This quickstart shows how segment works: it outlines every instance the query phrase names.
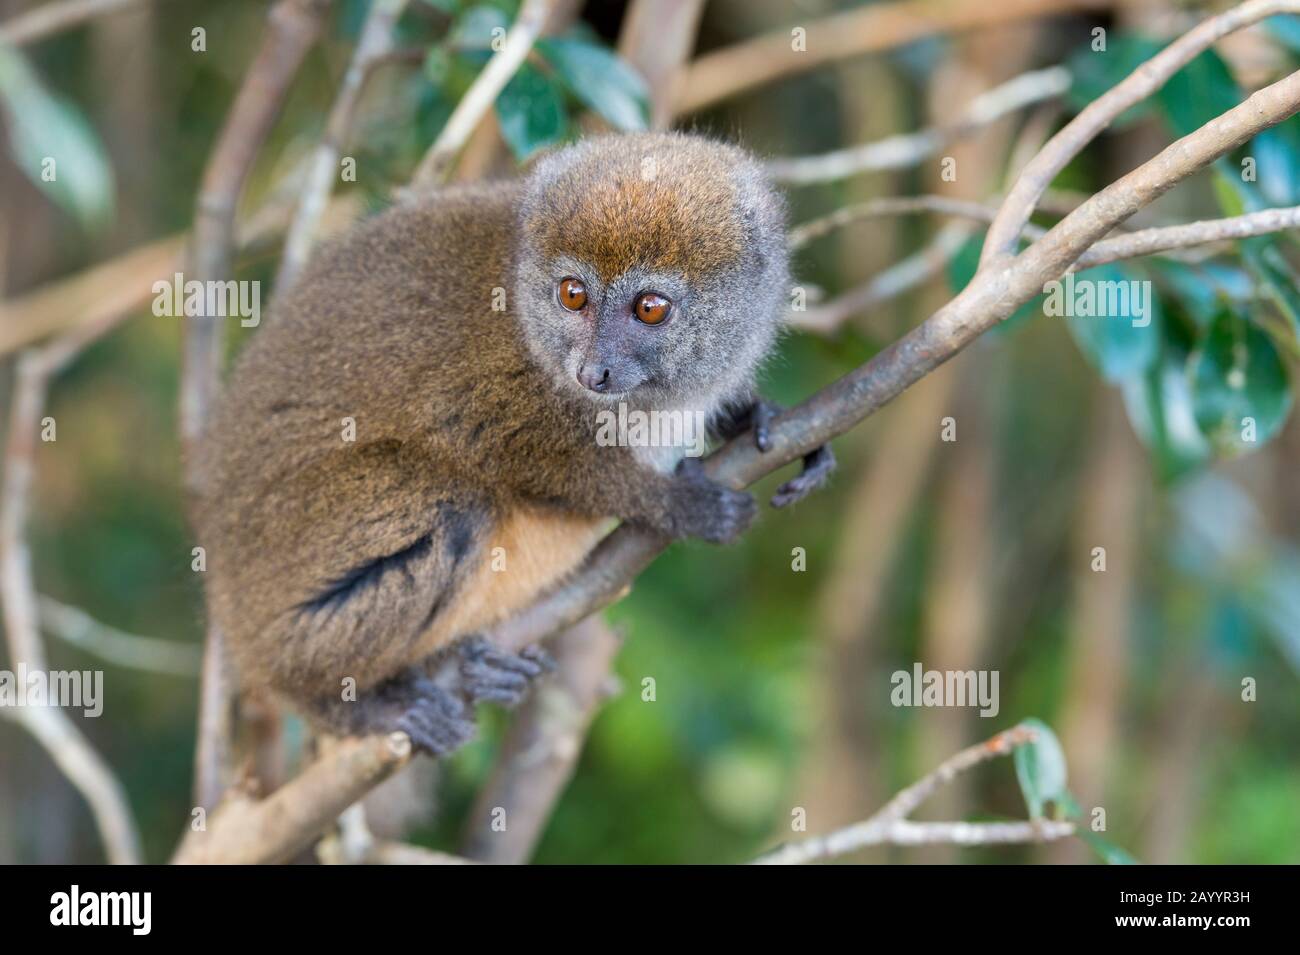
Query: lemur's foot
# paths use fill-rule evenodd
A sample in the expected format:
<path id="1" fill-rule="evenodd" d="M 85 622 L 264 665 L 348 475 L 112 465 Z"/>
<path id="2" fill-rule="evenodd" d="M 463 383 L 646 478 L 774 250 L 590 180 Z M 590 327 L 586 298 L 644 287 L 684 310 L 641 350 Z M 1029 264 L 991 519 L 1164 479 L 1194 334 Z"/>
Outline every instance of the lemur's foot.
<path id="1" fill-rule="evenodd" d="M 555 668 L 555 661 L 539 646 L 531 646 L 516 654 L 511 654 L 498 648 L 482 637 L 472 636 L 459 645 L 461 688 L 472 702 L 494 702 L 510 707 L 520 702 L 530 687 L 533 680 L 544 672 Z"/>
<path id="2" fill-rule="evenodd" d="M 345 735 L 362 735 L 400 731 L 405 732 L 417 748 L 437 757 L 451 753 L 471 740 L 476 732 L 472 709 L 457 694 L 436 684 L 421 668 L 413 667 L 384 682 L 359 692 L 355 701 L 341 698 L 316 702 L 315 712 L 330 729 Z"/>
<path id="3" fill-rule="evenodd" d="M 421 680 L 420 684 L 423 695 L 416 699 L 396 721 L 395 728 L 407 733 L 414 745 L 434 756 L 441 756 L 453 752 L 472 740 L 477 732 L 472 711 L 459 696 L 438 686 L 429 680 Z"/>
<path id="4" fill-rule="evenodd" d="M 782 484 L 776 491 L 771 500 L 772 506 L 778 508 L 797 502 L 826 483 L 835 466 L 835 457 L 829 445 L 822 445 L 803 457 L 803 471 L 796 477 Z"/>

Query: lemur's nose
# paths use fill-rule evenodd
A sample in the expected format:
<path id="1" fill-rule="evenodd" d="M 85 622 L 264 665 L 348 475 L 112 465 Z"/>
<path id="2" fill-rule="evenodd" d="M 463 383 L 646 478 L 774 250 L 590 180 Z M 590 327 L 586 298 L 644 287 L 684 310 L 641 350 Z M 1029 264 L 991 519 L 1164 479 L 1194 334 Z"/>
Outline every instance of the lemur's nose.
<path id="1" fill-rule="evenodd" d="M 586 388 L 595 392 L 603 392 L 608 389 L 610 378 L 610 369 L 604 366 L 584 364 L 579 370 L 577 377 L 578 381 Z"/>

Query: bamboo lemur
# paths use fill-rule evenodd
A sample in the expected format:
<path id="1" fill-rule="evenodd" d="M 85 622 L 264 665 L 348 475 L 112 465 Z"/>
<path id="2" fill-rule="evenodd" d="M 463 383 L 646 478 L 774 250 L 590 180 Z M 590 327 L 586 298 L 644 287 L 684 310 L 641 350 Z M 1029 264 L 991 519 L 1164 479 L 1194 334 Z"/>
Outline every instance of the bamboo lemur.
<path id="1" fill-rule="evenodd" d="M 702 411 L 718 437 L 751 429 L 764 449 L 771 410 L 752 391 L 757 370 L 774 343 L 786 308 L 788 279 L 783 206 L 753 159 L 738 148 L 678 133 L 593 138 L 544 158 L 524 181 L 457 188 L 380 214 L 321 250 L 238 361 L 197 460 L 201 483 L 194 518 L 208 557 L 208 602 L 245 681 L 285 695 L 325 729 L 342 734 L 402 730 L 437 755 L 471 737 L 475 701 L 516 702 L 543 666 L 542 654 L 503 654 L 477 635 L 557 583 L 583 559 L 616 518 L 670 537 L 726 542 L 743 533 L 757 512 L 752 495 L 714 483 L 682 450 L 603 446 L 595 440 L 597 412 L 624 402 L 633 409 Z M 799 499 L 823 481 L 834 463 L 823 448 L 772 499 L 777 506 Z M 457 653 L 458 687 L 438 686 L 429 673 L 449 653 Z"/>

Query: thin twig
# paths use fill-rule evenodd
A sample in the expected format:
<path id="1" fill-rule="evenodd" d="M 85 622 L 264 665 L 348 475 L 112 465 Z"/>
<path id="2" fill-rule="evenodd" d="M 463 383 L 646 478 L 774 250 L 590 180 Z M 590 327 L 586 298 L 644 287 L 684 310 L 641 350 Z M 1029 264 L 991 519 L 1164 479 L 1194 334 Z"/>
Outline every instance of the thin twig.
<path id="1" fill-rule="evenodd" d="M 1075 262 L 1073 269 L 1080 270 L 1121 260 L 1224 241 L 1262 235 L 1300 227 L 1300 206 L 1262 210 L 1228 218 L 1146 229 L 1099 241 Z"/>
<path id="2" fill-rule="evenodd" d="M 557 672 L 540 680 L 514 718 L 492 775 L 480 791 L 467 818 L 462 854 L 473 860 L 498 864 L 516 864 L 528 861 L 555 804 L 574 771 L 589 726 L 599 706 L 609 695 L 612 663 L 622 641 L 598 616 L 592 616 L 554 638 L 550 648 L 558 666 Z M 504 818 L 504 828 L 492 825 Z"/>
<path id="3" fill-rule="evenodd" d="M 326 122 L 325 132 L 310 159 L 296 214 L 289 228 L 276 281 L 276 291 L 282 291 L 290 285 L 306 263 L 333 186 L 339 174 L 339 157 L 349 140 L 357 107 L 367 79 L 374 67 L 394 49 L 394 28 L 409 0 L 373 0 L 355 49 Z"/>
<path id="4" fill-rule="evenodd" d="M 0 24 L 0 44 L 18 46 L 38 41 L 62 31 L 81 25 L 89 20 L 140 5 L 145 0 L 60 0 L 41 5 L 21 13 Z"/>
<path id="5" fill-rule="evenodd" d="M 759 864 L 804 864 L 847 854 L 870 846 L 884 844 L 914 845 L 940 842 L 961 845 L 977 845 L 1047 841 L 1072 836 L 1075 827 L 1069 822 L 1037 821 L 994 823 L 940 822 L 932 823 L 911 822 L 907 817 L 933 794 L 960 774 L 990 759 L 1009 754 L 1016 747 L 1032 741 L 1037 733 L 1033 728 L 1018 726 L 996 735 L 988 741 L 969 747 L 946 760 L 930 773 L 902 791 L 868 819 L 823 836 L 816 836 L 783 846 L 755 860 Z"/>
<path id="6" fill-rule="evenodd" d="M 1080 151 L 1129 108 L 1153 94 L 1178 70 L 1218 40 L 1238 30 L 1278 13 L 1300 13 L 1300 0 L 1250 0 L 1206 20 L 1167 46 L 1123 80 L 1085 108 L 1051 139 L 1019 175 L 987 236 L 981 258 L 981 266 L 1013 254 L 1023 226 L 1028 222 L 1038 200 L 1054 179 Z"/>
<path id="7" fill-rule="evenodd" d="M 93 325 L 84 326 L 41 349 L 24 352 L 17 361 L 6 449 L 0 507 L 0 596 L 3 600 L 3 616 L 10 660 L 41 671 L 48 667 L 38 625 L 37 598 L 25 536 L 29 498 L 34 476 L 39 437 L 49 381 L 88 344 L 112 328 L 118 319 L 101 319 Z M 105 762 L 63 710 L 53 706 L 0 709 L 0 714 L 12 716 L 33 735 L 88 802 L 111 864 L 130 864 L 142 861 L 139 837 L 122 785 Z"/>
<path id="8" fill-rule="evenodd" d="M 1036 18 L 1112 7 L 1113 0 L 893 0 L 859 7 L 761 35 L 706 54 L 696 59 L 678 84 L 675 111 L 678 116 L 693 113 L 735 95 L 782 78 L 803 73 L 843 59 L 895 48 L 932 36 L 955 33 Z M 796 47 L 795 29 L 804 31 L 801 44 Z"/>
<path id="9" fill-rule="evenodd" d="M 802 224 L 790 230 L 787 243 L 793 252 L 813 240 L 852 223 L 869 219 L 929 212 L 957 217 L 983 223 L 991 223 L 997 214 L 997 208 L 972 201 L 937 195 L 921 195 L 912 197 L 889 197 L 869 200 L 840 208 L 826 215 Z M 1045 234 L 1045 230 L 1031 224 L 1025 227 L 1025 237 L 1038 238 Z"/>
<path id="10" fill-rule="evenodd" d="M 789 327 L 819 334 L 831 334 L 848 319 L 915 289 L 942 272 L 966 243 L 973 231 L 965 223 L 949 223 L 923 248 L 870 278 L 865 282 L 830 300 L 801 312 L 791 312 L 787 322 Z"/>
<path id="11" fill-rule="evenodd" d="M 106 661 L 124 667 L 179 676 L 198 676 L 202 654 L 197 646 L 169 640 L 130 634 L 96 620 L 80 608 L 64 603 L 42 594 L 38 600 L 40 624 L 45 631 Z"/>
<path id="12" fill-rule="evenodd" d="M 460 100 L 435 141 L 422 159 L 412 179 L 412 187 L 406 194 L 412 195 L 440 184 L 449 172 L 461 150 L 483 117 L 491 108 L 497 97 L 524 62 L 548 20 L 554 0 L 525 0 L 520 13 L 506 36 L 500 49 L 496 51 Z"/>
<path id="13" fill-rule="evenodd" d="M 767 171 L 776 181 L 796 185 L 833 181 L 868 172 L 910 168 L 935 155 L 947 145 L 1027 106 L 1057 97 L 1069 89 L 1071 74 L 1063 67 L 1057 66 L 1023 74 L 976 97 L 960 120 L 952 124 L 889 137 L 870 143 L 812 156 L 770 160 L 766 164 Z"/>

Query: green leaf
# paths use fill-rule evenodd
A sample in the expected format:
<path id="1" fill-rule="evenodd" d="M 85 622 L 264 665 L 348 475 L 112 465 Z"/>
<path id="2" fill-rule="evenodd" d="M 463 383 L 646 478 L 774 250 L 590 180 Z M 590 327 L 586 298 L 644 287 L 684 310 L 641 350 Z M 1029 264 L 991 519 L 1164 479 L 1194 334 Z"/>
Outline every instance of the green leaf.
<path id="1" fill-rule="evenodd" d="M 1186 372 L 1187 353 L 1167 338 L 1158 363 L 1144 375 L 1123 383 L 1123 395 L 1128 416 L 1138 436 L 1154 453 L 1158 471 L 1163 479 L 1168 480 L 1199 466 L 1209 458 L 1211 449 L 1197 425 L 1192 405 L 1192 395 Z"/>
<path id="2" fill-rule="evenodd" d="M 506 13 L 497 7 L 481 4 L 470 8 L 457 20 L 448 38 L 449 46 L 459 50 L 491 50 L 493 41 L 504 36 L 504 32 L 509 30 L 510 20 Z"/>
<path id="3" fill-rule="evenodd" d="M 1294 52 L 1300 53 L 1300 17 L 1292 15 L 1276 15 L 1263 21 L 1263 27 L 1285 46 Z"/>
<path id="4" fill-rule="evenodd" d="M 571 38 L 544 38 L 538 41 L 537 48 L 546 61 L 554 68 L 561 81 L 574 96 L 618 129 L 626 131 L 646 129 L 648 122 L 648 91 L 644 80 L 634 69 L 608 49 L 592 42 Z"/>
<path id="5" fill-rule="evenodd" d="M 1193 407 L 1198 427 L 1216 449 L 1238 453 L 1256 448 L 1276 434 L 1286 419 L 1292 400 L 1285 366 L 1272 339 L 1264 332 L 1226 307 L 1215 319 L 1203 344 L 1193 359 L 1192 372 Z M 1253 440 L 1246 440 L 1247 419 L 1253 423 Z"/>
<path id="6" fill-rule="evenodd" d="M 563 93 L 556 82 L 531 65 L 525 63 L 498 96 L 495 107 L 502 134 L 518 161 L 523 162 L 536 151 L 564 140 L 567 130 Z"/>
<path id="7" fill-rule="evenodd" d="M 1215 165 L 1212 177 L 1212 187 L 1221 210 L 1226 217 L 1233 217 L 1243 214 L 1249 205 L 1252 209 L 1260 207 L 1252 199 L 1252 189 L 1239 176 L 1228 173 L 1222 165 Z"/>
<path id="8" fill-rule="evenodd" d="M 1171 77 L 1155 96 L 1168 125 L 1177 136 L 1185 136 L 1238 105 L 1243 98 L 1224 60 L 1211 49 L 1199 55 Z"/>
<path id="9" fill-rule="evenodd" d="M 74 216 L 87 228 L 100 228 L 111 219 L 114 196 L 113 174 L 107 155 L 97 135 L 71 102 L 45 89 L 19 53 L 0 44 L 0 108 L 8 128 L 10 148 L 16 166 L 54 202 Z"/>
<path id="10" fill-rule="evenodd" d="M 1240 247 L 1243 258 L 1255 279 L 1259 282 L 1266 297 L 1272 300 L 1287 319 L 1295 335 L 1300 339 L 1300 275 L 1280 251 L 1271 236 L 1242 240 Z"/>
<path id="11" fill-rule="evenodd" d="M 1255 298 L 1255 281 L 1250 274 L 1238 266 L 1214 261 L 1201 262 L 1194 265 L 1172 259 L 1153 258 L 1145 265 L 1158 277 L 1167 297 L 1173 298 L 1203 331 L 1207 329 L 1225 302 L 1247 303 Z"/>
<path id="12" fill-rule="evenodd" d="M 1103 839 L 1085 827 L 1081 826 L 1075 829 L 1078 837 L 1088 845 L 1105 863 L 1113 865 L 1135 865 L 1139 864 L 1135 858 L 1124 850 Z"/>
<path id="13" fill-rule="evenodd" d="M 1049 316 L 1063 316 L 1069 331 L 1082 352 L 1108 381 L 1120 381 L 1140 375 L 1152 366 L 1158 357 L 1162 319 L 1153 284 L 1132 270 L 1113 265 L 1090 269 L 1049 284 L 1049 293 L 1044 303 L 1044 313 Z"/>
<path id="14" fill-rule="evenodd" d="M 1109 38 L 1106 51 L 1094 51 L 1089 41 L 1077 49 L 1068 60 L 1068 67 L 1074 79 L 1065 98 L 1076 111 L 1080 111 L 1117 84 L 1158 51 L 1162 44 L 1152 39 L 1134 35 L 1123 35 Z M 1120 115 L 1112 124 L 1112 128 L 1121 129 L 1151 112 L 1155 108 L 1150 100 L 1143 100 Z"/>
<path id="15" fill-rule="evenodd" d="M 1256 181 L 1266 203 L 1273 206 L 1288 206 L 1300 204 L 1300 123 L 1289 121 L 1260 133 L 1254 138 L 1248 151 L 1256 160 Z"/>
<path id="16" fill-rule="evenodd" d="M 440 46 L 431 46 L 426 53 L 423 65 L 424 74 L 435 87 L 443 87 L 451 74 L 452 66 L 452 60 L 446 49 Z"/>
<path id="17" fill-rule="evenodd" d="M 1043 818 L 1045 805 L 1049 802 L 1057 802 L 1067 798 L 1067 767 L 1064 751 L 1052 730 L 1040 720 L 1031 718 L 1023 721 L 1019 726 L 1037 731 L 1035 740 L 1016 747 L 1013 756 L 1017 778 L 1031 818 L 1035 820 Z"/>
<path id="18" fill-rule="evenodd" d="M 458 11 L 460 4 L 459 0 L 422 0 L 423 3 L 436 9 L 445 14 L 454 16 Z"/>

